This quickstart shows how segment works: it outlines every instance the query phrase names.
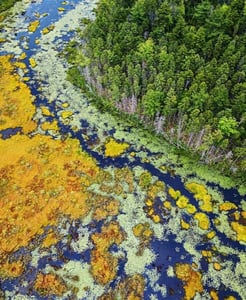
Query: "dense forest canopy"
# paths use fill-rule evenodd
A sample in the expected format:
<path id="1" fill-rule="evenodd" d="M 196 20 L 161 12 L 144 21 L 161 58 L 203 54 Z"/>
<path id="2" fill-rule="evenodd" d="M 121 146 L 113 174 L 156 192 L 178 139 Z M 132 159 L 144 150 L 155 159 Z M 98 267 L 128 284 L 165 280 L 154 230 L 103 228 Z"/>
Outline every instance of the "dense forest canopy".
<path id="1" fill-rule="evenodd" d="M 68 75 L 76 83 L 78 73 L 82 73 L 87 82 L 96 90 L 99 95 L 110 99 L 113 105 L 123 111 L 136 115 L 147 124 L 155 127 L 156 131 L 164 136 L 177 145 L 188 148 L 200 155 L 201 159 L 209 163 L 218 163 L 225 169 L 245 171 L 246 167 L 246 145 L 245 141 L 246 107 L 246 50 L 246 2 L 242 0 L 223 1 L 145 0 L 126 1 L 122 0 L 100 0 L 96 12 L 96 17 L 94 21 L 89 21 L 82 35 L 82 43 L 86 42 L 86 49 L 78 44 L 70 53 L 71 60 L 78 69 L 73 68 Z"/>
<path id="2" fill-rule="evenodd" d="M 1 0 L 0 3 L 0 13 L 6 10 L 12 6 L 13 6 L 15 2 L 20 1 L 18 0 Z"/>

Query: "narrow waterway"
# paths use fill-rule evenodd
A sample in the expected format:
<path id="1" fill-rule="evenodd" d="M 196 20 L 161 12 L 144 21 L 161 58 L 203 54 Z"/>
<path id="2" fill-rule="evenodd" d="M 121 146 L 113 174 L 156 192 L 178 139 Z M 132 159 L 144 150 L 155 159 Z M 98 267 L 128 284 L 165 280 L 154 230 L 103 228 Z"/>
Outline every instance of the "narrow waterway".
<path id="1" fill-rule="evenodd" d="M 93 10 L 96 6 L 96 1 L 84 1 L 38 0 L 33 2 L 21 0 L 13 9 L 13 15 L 4 21 L 0 38 L 0 72 L 2 77 L 0 89 L 0 202 L 0 298 L 7 299 L 176 299 L 246 299 L 245 275 L 246 203 L 236 190 L 223 188 L 213 183 L 213 175 L 201 167 L 195 174 L 183 163 L 163 141 L 112 117 L 107 113 L 98 111 L 83 94 L 66 80 L 66 72 L 69 66 L 62 53 L 70 39 L 75 37 L 81 18 L 94 18 Z"/>

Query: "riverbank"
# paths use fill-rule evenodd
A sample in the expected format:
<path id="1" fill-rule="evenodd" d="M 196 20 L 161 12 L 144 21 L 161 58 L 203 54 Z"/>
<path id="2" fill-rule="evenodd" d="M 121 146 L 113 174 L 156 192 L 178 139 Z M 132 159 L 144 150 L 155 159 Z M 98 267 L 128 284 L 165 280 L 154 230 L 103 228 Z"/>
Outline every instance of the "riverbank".
<path id="1" fill-rule="evenodd" d="M 199 156 L 202 162 L 221 170 L 224 175 L 234 176 L 239 180 L 245 178 L 245 129 L 244 106 L 244 77 L 237 80 L 238 72 L 243 71 L 241 60 L 245 51 L 243 40 L 244 34 L 243 15 L 236 11 L 244 8 L 241 2 L 241 9 L 231 4 L 227 4 L 229 24 L 220 32 L 217 27 L 211 28 L 211 24 L 217 22 L 216 15 L 221 13 L 219 3 L 215 8 L 211 1 L 207 4 L 211 8 L 208 22 L 202 22 L 200 13 L 193 19 L 191 11 L 200 9 L 199 4 L 191 5 L 189 3 L 177 4 L 177 10 L 181 12 L 179 21 L 167 26 L 161 23 L 163 10 L 162 4 L 157 2 L 150 7 L 140 4 L 136 6 L 132 3 L 122 4 L 117 2 L 112 5 L 99 0 L 95 20 L 91 22 L 85 20 L 86 27 L 81 34 L 81 41 L 74 45 L 70 54 L 74 56 L 74 66 L 79 65 L 80 72 L 84 74 L 86 80 L 101 98 L 104 106 L 108 108 L 110 104 L 124 112 L 135 115 L 148 128 L 154 128 L 157 133 L 162 134 L 165 139 L 194 156 Z M 200 30 L 203 34 L 202 49 L 196 41 L 201 39 Z M 174 17 L 166 5 L 167 15 L 170 20 Z M 239 25 L 236 32 L 232 35 L 234 23 Z M 76 82 L 83 85 L 83 80 L 79 80 L 75 71 Z M 177 24 L 182 21 L 184 27 L 182 31 Z M 232 17 L 238 13 L 239 20 Z M 153 20 L 150 16 L 149 8 L 152 12 Z M 177 39 L 177 31 L 182 35 Z M 137 15 L 141 9 L 141 18 Z M 232 61 L 232 56 L 239 58 Z M 220 38 L 225 41 L 221 45 Z M 238 45 L 232 49 L 230 45 Z M 108 14 L 113 17 L 108 19 Z"/>
<path id="2" fill-rule="evenodd" d="M 93 105 L 103 113 L 108 112 L 117 120 L 121 120 L 126 126 L 134 127 L 135 132 L 139 131 L 139 136 L 148 136 L 149 141 L 153 142 L 154 140 L 157 147 L 156 149 L 151 149 L 151 151 L 158 151 L 168 153 L 168 159 L 163 161 L 167 170 L 183 177 L 197 176 L 208 183 L 217 184 L 224 188 L 228 189 L 233 188 L 238 189 L 241 195 L 245 195 L 246 193 L 245 176 L 241 173 L 233 173 L 228 169 L 223 166 L 223 170 L 219 165 L 213 164 L 211 166 L 200 160 L 199 154 L 192 152 L 186 147 L 184 147 L 180 144 L 175 144 L 168 140 L 161 134 L 156 134 L 156 129 L 152 126 L 146 126 L 145 122 L 140 120 L 137 115 L 133 115 L 123 112 L 115 107 L 110 100 L 105 97 L 102 97 L 98 95 L 96 90 L 86 82 L 86 80 L 82 73 L 74 66 L 73 59 L 76 60 L 76 52 L 73 57 L 70 52 L 69 59 L 73 66 L 68 71 L 67 79 L 83 92 L 82 93 L 86 95 Z M 65 53 L 69 52 L 69 45 L 65 52 Z"/>

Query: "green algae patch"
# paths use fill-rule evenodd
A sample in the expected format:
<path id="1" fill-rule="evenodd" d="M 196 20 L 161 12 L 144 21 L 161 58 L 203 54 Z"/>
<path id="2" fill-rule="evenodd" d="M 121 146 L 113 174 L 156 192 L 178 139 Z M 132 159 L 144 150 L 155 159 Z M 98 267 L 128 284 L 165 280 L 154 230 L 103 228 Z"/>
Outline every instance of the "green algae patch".
<path id="1" fill-rule="evenodd" d="M 119 156 L 125 152 L 128 148 L 129 146 L 130 145 L 126 143 L 122 143 L 118 142 L 112 138 L 110 138 L 108 142 L 105 145 L 105 156 L 111 157 L 115 157 Z"/>
<path id="2" fill-rule="evenodd" d="M 152 180 L 152 176 L 150 172 L 146 171 L 144 171 L 140 176 L 139 180 L 139 184 L 142 189 L 147 189 L 150 185 Z"/>

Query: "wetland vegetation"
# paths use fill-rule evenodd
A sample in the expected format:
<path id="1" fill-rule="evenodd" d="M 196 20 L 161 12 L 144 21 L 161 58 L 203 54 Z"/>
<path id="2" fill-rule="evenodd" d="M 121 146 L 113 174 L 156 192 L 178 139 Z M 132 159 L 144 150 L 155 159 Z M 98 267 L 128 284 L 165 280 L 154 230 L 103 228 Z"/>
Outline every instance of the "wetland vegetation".
<path id="1" fill-rule="evenodd" d="M 154 60 L 161 46 L 151 36 L 154 31 L 162 43 L 162 32 L 158 33 L 154 14 L 146 15 L 145 4 L 150 9 L 166 4 L 161 14 L 157 8 L 159 18 L 170 22 L 169 30 L 170 46 L 174 47 L 174 35 L 179 31 L 176 16 L 183 16 L 181 1 L 111 1 L 83 1 L 41 0 L 34 2 L 22 0 L 18 3 L 10 17 L 2 21 L 0 59 L 0 299 L 26 300 L 33 299 L 123 300 L 162 299 L 242 300 L 246 298 L 245 285 L 246 201 L 233 187 L 240 185 L 241 194 L 246 191 L 239 171 L 237 182 L 216 172 L 211 166 L 198 163 L 200 152 L 196 151 L 197 159 L 182 154 L 186 149 L 184 135 L 189 133 L 180 132 L 182 142 L 176 139 L 177 128 L 172 127 L 179 118 L 177 114 L 164 116 L 170 127 L 166 128 L 165 123 L 154 123 L 162 117 L 149 115 L 146 103 L 149 96 L 160 101 L 159 110 L 164 105 L 162 97 L 154 97 L 147 87 L 155 88 L 148 75 L 157 76 L 153 68 Z M 114 29 L 109 35 L 111 20 L 121 16 L 116 23 L 119 35 L 123 37 L 121 29 L 126 27 L 131 42 L 131 30 L 138 21 L 139 27 L 137 50 L 133 47 L 123 69 L 110 67 L 115 49 L 105 49 L 114 37 Z M 125 98 L 117 102 L 110 87 L 110 77 L 117 84 L 118 94 L 124 89 L 124 95 L 143 84 L 142 98 L 137 99 L 136 113 L 128 110 L 134 105 Z M 241 132 L 240 124 L 229 125 L 228 144 L 241 138 L 232 129 Z M 204 1 L 201 13 L 209 6 L 211 12 L 216 11 L 215 1 Z M 170 83 L 176 93 L 175 65 L 170 71 Z M 100 76 L 95 78 L 99 56 L 99 48 L 102 50 Z M 88 54 L 93 30 L 95 36 L 94 45 L 100 47 Z M 174 55 L 167 46 L 163 61 L 173 63 L 169 55 Z M 143 55 L 142 50 L 151 46 L 154 50 L 153 57 Z M 238 41 L 242 24 L 239 22 L 233 33 Z M 165 131 L 176 146 L 172 147 L 163 138 Z M 228 13 L 230 5 L 242 2 L 232 1 L 223 7 Z M 124 51 L 126 35 L 117 51 Z M 132 80 L 134 68 L 142 70 Z M 108 39 L 102 42 L 97 36 L 104 34 Z M 138 126 L 140 119 L 148 126 Z M 125 59 L 116 57 L 119 65 Z M 148 27 L 149 19 L 155 31 Z M 136 65 L 131 62 L 132 58 L 136 59 Z M 190 93 L 188 86 L 184 93 Z M 235 167 L 240 168 L 241 160 Z M 83 26 L 84 34 L 78 26 Z M 135 57 L 135 50 L 140 53 Z"/>

